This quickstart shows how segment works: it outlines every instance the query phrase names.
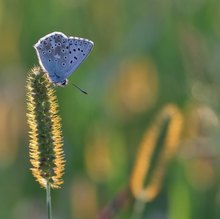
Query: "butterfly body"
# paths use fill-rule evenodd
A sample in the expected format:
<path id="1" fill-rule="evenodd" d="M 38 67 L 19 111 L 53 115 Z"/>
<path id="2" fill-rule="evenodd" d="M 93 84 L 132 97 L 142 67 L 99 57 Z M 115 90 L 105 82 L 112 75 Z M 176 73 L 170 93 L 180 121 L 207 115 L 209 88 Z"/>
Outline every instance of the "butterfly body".
<path id="1" fill-rule="evenodd" d="M 53 32 L 41 38 L 34 46 L 38 56 L 39 62 L 42 68 L 47 74 L 51 82 L 58 86 L 65 86 L 68 82 L 67 78 L 73 73 L 86 58 L 90 53 L 94 45 L 92 41 L 82 38 L 74 37 L 68 37 L 60 32 Z"/>

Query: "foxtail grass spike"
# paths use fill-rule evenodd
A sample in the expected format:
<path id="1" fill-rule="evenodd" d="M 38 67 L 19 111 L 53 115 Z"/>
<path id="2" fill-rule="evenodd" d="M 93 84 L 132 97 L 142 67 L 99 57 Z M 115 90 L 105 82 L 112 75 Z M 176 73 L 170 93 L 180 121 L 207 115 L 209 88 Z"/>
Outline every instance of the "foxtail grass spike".
<path id="1" fill-rule="evenodd" d="M 32 165 L 31 171 L 33 175 L 42 187 L 46 189 L 48 185 L 52 188 L 59 188 L 62 183 L 63 183 L 62 176 L 64 172 L 64 165 L 65 163 L 63 149 L 63 139 L 61 129 L 61 119 L 58 113 L 58 104 L 53 85 L 48 79 L 45 73 L 41 69 L 40 67 L 34 67 L 28 75 L 27 82 L 27 112 L 28 124 L 30 129 L 29 134 L 30 140 L 29 145 L 29 149 L 30 161 Z"/>
<path id="2" fill-rule="evenodd" d="M 183 119 L 182 113 L 178 109 L 175 105 L 169 104 L 164 107 L 162 111 L 156 119 L 152 126 L 146 133 L 141 143 L 131 177 L 130 184 L 131 190 L 134 197 L 138 200 L 145 202 L 150 202 L 156 197 L 160 190 L 165 172 L 169 161 L 172 158 L 176 151 L 178 146 L 182 127 Z"/>

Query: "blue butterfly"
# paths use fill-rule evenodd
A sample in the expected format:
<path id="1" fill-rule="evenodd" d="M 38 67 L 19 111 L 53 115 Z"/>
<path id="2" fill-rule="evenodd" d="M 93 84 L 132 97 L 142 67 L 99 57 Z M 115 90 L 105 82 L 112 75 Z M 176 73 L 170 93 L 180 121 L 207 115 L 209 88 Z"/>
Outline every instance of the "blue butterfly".
<path id="1" fill-rule="evenodd" d="M 73 73 L 86 58 L 90 53 L 94 45 L 94 44 L 91 40 L 75 37 L 68 37 L 60 32 L 53 32 L 41 38 L 34 46 L 38 56 L 39 62 L 42 68 L 47 74 L 50 80 L 54 85 L 61 86 L 65 86 L 68 82 L 67 78 Z"/>

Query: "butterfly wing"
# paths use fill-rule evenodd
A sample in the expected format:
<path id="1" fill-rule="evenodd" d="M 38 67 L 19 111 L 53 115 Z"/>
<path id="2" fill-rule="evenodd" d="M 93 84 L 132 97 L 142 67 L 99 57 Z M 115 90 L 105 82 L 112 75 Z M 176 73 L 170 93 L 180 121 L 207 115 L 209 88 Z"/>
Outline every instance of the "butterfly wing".
<path id="1" fill-rule="evenodd" d="M 61 41 L 62 38 L 68 38 L 63 34 L 58 32 L 54 32 L 54 33 L 49 34 L 39 40 L 34 46 L 35 50 L 36 50 L 39 61 L 40 64 L 42 68 L 48 75 L 51 81 L 54 82 L 58 81 L 60 79 L 56 76 L 58 68 L 57 63 L 58 59 L 56 57 L 56 52 L 58 45 L 60 46 L 62 45 L 55 42 L 60 41 Z"/>
<path id="2" fill-rule="evenodd" d="M 58 32 L 53 33 L 49 34 L 39 40 L 37 44 L 33 47 L 36 49 L 40 65 L 47 73 L 50 79 L 54 83 L 59 83 L 63 81 L 73 73 L 86 58 L 90 53 L 94 45 L 92 41 L 86 39 L 74 37 L 69 37 L 69 38 L 62 33 Z"/>
<path id="3" fill-rule="evenodd" d="M 94 45 L 92 41 L 85 39 L 75 37 L 71 37 L 67 40 L 69 41 L 66 43 L 65 53 L 62 54 L 61 57 L 60 61 L 59 66 L 65 70 L 62 73 L 61 77 L 66 78 L 70 76 L 80 65 L 86 58 L 90 53 Z"/>

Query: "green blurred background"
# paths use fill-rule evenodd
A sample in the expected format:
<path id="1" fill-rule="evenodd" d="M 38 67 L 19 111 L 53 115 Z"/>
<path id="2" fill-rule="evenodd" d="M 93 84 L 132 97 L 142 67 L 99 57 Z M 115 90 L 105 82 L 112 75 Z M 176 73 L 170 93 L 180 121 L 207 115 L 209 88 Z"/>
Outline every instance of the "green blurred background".
<path id="1" fill-rule="evenodd" d="M 168 103 L 175 103 L 183 112 L 185 124 L 178 153 L 167 172 L 162 189 L 157 198 L 146 207 L 143 218 L 160 219 L 211 219 L 220 218 L 220 149 L 219 145 L 220 81 L 220 2 L 216 0 L 114 0 L 110 1 L 98 0 L 0 0 L 0 219 L 30 219 L 46 218 L 45 199 L 45 192 L 35 181 L 31 173 L 28 152 L 28 128 L 26 122 L 25 86 L 27 73 L 38 62 L 33 46 L 39 38 L 53 31 L 60 31 L 68 35 L 83 37 L 94 41 L 95 46 L 90 56 L 70 78 L 70 81 L 85 89 L 90 94 L 86 97 L 71 86 L 56 89 L 62 118 L 66 164 L 64 179 L 65 182 L 61 189 L 52 192 L 54 219 L 66 218 L 83 219 L 95 218 L 99 211 L 128 184 L 137 149 L 144 133 L 162 107 Z M 133 204 L 128 204 L 115 218 L 130 218 Z"/>

